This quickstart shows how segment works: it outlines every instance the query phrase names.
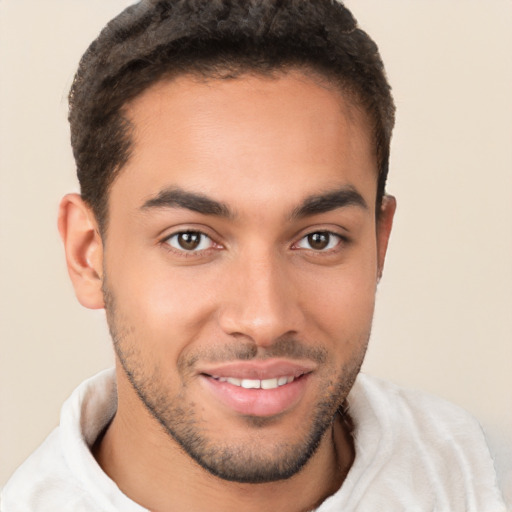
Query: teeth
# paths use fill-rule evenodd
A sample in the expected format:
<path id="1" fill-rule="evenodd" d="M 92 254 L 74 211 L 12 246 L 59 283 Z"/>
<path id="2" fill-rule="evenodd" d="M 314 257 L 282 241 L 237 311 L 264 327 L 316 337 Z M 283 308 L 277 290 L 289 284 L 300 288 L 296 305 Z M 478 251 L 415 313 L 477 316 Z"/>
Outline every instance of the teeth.
<path id="1" fill-rule="evenodd" d="M 264 389 L 274 389 L 278 387 L 278 381 L 279 380 L 276 378 L 271 379 L 261 380 L 261 388 Z"/>
<path id="2" fill-rule="evenodd" d="M 277 378 L 266 379 L 262 380 L 254 379 L 240 379 L 228 377 L 221 377 L 211 376 L 220 382 L 226 382 L 233 385 L 247 389 L 263 389 L 267 390 L 276 388 L 290 383 L 294 381 L 296 377 L 290 376 L 285 376 Z"/>
<path id="3" fill-rule="evenodd" d="M 245 388 L 246 389 L 257 389 L 261 388 L 261 381 L 259 380 L 243 379 L 241 382 L 241 387 Z"/>

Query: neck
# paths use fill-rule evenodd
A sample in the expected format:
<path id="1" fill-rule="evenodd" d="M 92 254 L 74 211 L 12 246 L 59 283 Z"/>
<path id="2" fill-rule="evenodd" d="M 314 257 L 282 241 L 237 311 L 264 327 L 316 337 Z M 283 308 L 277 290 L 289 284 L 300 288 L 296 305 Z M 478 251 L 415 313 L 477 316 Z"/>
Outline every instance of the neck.
<path id="1" fill-rule="evenodd" d="M 347 423 L 338 415 L 324 435 L 317 450 L 305 466 L 296 474 L 288 479 L 258 484 L 244 484 L 226 481 L 210 474 L 187 455 L 140 403 L 133 399 L 123 400 L 123 390 L 120 386 L 119 408 L 111 424 L 93 448 L 93 454 L 105 472 L 127 496 L 152 512 L 183 512 L 193 510 L 208 510 L 212 512 L 227 512 L 273 510 L 300 512 L 314 509 L 324 500 L 339 489 L 354 460 L 354 448 Z"/>

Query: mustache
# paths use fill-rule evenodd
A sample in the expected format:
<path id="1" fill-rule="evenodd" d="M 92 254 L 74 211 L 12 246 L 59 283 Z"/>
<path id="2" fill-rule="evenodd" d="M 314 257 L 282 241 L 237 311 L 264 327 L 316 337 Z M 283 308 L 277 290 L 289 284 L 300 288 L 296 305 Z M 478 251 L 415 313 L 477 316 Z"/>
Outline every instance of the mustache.
<path id="1" fill-rule="evenodd" d="M 328 354 L 326 349 L 319 347 L 312 347 L 307 345 L 301 341 L 291 337 L 284 337 L 277 340 L 267 347 L 261 347 L 250 341 L 241 342 L 237 341 L 228 345 L 213 347 L 196 352 L 180 359 L 178 366 L 184 369 L 193 367 L 200 361 L 203 363 L 224 363 L 238 361 L 263 360 L 274 358 L 283 358 L 299 360 L 309 360 L 319 364 L 325 363 Z"/>

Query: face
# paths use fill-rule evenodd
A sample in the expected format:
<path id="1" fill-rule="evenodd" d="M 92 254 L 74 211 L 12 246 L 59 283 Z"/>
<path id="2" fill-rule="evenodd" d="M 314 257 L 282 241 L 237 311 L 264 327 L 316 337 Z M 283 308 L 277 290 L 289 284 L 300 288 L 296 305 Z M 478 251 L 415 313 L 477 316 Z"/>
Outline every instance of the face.
<path id="1" fill-rule="evenodd" d="M 118 358 L 121 400 L 130 400 L 135 408 L 142 406 L 189 455 L 210 472 L 225 479 L 246 482 L 265 482 L 287 477 L 300 470 L 316 450 L 353 383 L 363 359 L 371 327 L 376 284 L 389 229 L 375 223 L 376 163 L 367 117 L 337 91 L 295 71 L 274 78 L 250 76 L 221 81 L 201 81 L 187 76 L 154 85 L 129 106 L 128 115 L 134 127 L 133 155 L 112 186 L 109 198 L 109 229 L 104 240 L 103 287 L 107 316 Z"/>

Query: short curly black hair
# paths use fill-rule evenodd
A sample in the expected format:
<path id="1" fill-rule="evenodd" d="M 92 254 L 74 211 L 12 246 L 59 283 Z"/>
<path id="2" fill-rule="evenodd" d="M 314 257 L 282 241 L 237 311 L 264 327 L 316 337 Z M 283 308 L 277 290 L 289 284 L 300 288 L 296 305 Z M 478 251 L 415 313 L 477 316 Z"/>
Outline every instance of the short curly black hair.
<path id="1" fill-rule="evenodd" d="M 132 145 L 130 121 L 123 114 L 126 105 L 150 86 L 161 79 L 187 73 L 199 74 L 207 78 L 232 78 L 248 72 L 267 74 L 296 67 L 314 72 L 339 86 L 364 108 L 373 122 L 374 138 L 378 167 L 377 208 L 383 197 L 388 169 L 390 140 L 394 122 L 394 103 L 377 46 L 358 26 L 350 11 L 337 0 L 143 0 L 127 8 L 110 22 L 90 46 L 82 58 L 69 95 L 69 119 L 71 127 L 71 140 L 83 199 L 92 209 L 103 233 L 107 223 L 108 191 L 115 178 L 129 158 Z"/>

